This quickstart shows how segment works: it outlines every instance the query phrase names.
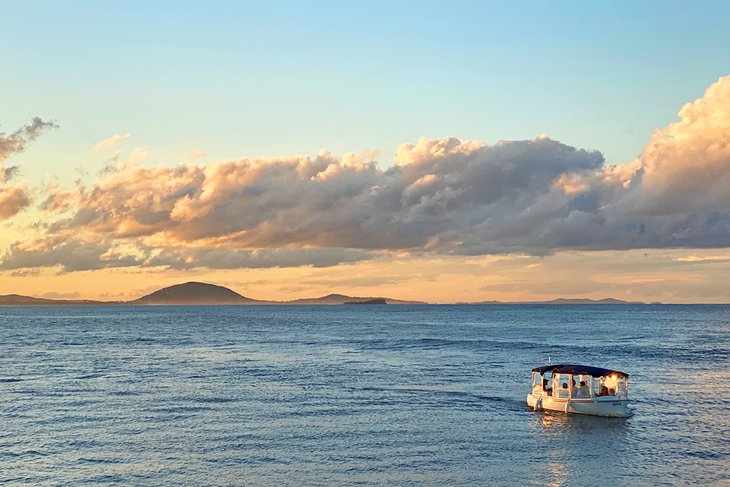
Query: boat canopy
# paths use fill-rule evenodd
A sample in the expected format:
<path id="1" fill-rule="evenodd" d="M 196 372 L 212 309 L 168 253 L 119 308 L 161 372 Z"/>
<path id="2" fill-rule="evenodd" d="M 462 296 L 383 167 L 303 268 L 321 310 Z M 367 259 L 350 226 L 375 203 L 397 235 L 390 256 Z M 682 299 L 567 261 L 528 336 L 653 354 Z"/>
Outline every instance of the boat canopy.
<path id="1" fill-rule="evenodd" d="M 560 374 L 581 375 L 589 375 L 595 377 L 601 377 L 616 374 L 620 376 L 628 378 L 629 374 L 620 371 L 584 365 L 570 364 L 554 364 L 533 368 L 531 372 L 537 372 L 541 374 L 548 372 Z"/>

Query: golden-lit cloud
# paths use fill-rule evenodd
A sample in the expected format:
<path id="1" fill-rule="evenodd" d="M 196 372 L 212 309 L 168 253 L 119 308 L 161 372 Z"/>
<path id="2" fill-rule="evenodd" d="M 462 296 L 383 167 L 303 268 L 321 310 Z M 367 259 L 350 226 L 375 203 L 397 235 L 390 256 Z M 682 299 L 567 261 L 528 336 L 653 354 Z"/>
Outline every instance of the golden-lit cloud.
<path id="1" fill-rule="evenodd" d="M 197 149 L 188 155 L 188 159 L 191 160 L 197 160 L 205 158 L 207 156 L 205 152 L 201 149 Z"/>
<path id="2" fill-rule="evenodd" d="M 135 148 L 126 159 L 99 175 L 95 180 L 67 191 L 59 187 L 48 192 L 42 206 L 49 218 L 35 233 L 13 243 L 0 262 L 0 268 L 15 269 L 58 266 L 66 271 L 121 267 L 234 269 L 241 268 L 327 266 L 397 255 L 434 256 L 517 254 L 540 256 L 572 250 L 582 251 L 665 248 L 717 248 L 730 247 L 730 76 L 712 85 L 702 98 L 681 108 L 679 121 L 655 132 L 637 160 L 607 167 L 601 152 L 572 147 L 542 135 L 533 140 L 501 141 L 494 144 L 453 138 L 425 139 L 398 147 L 393 166 L 384 168 L 369 153 L 337 156 L 324 151 L 314 157 L 300 156 L 219 161 L 210 164 L 142 165 L 146 150 Z M 116 136 L 99 144 L 116 144 L 127 136 Z M 530 261 L 526 271 L 542 269 Z"/>
<path id="3" fill-rule="evenodd" d="M 128 134 L 122 135 L 116 134 L 95 144 L 92 149 L 94 151 L 99 151 L 110 150 L 114 149 L 122 142 L 130 140 L 131 136 L 131 133 L 126 133 Z"/>
<path id="4" fill-rule="evenodd" d="M 75 210 L 48 224 L 29 250 L 23 240 L 12 245 L 2 264 L 6 268 L 59 265 L 68 271 L 120 265 L 166 265 L 172 267 L 255 267 L 261 265 L 328 265 L 371 258 L 382 251 L 430 251 L 442 253 L 454 252 L 476 224 L 520 213 L 548 198 L 565 199 L 553 189 L 553 180 L 567 170 L 598 168 L 604 160 L 599 153 L 575 149 L 543 137 L 532 141 L 501 142 L 493 146 L 451 138 L 439 140 L 422 139 L 416 145 L 399 147 L 399 164 L 385 171 L 367 157 L 349 154 L 338 157 L 322 151 L 318 156 L 226 161 L 208 165 L 142 166 L 129 159 L 103 174 L 90 187 L 51 191 L 42 207 L 48 212 Z M 129 243 L 136 250 L 119 259 L 93 260 L 93 255 L 107 255 L 105 247 Z M 37 242 L 47 242 L 42 249 L 36 250 Z"/>
<path id="5" fill-rule="evenodd" d="M 19 171 L 18 166 L 11 166 L 5 167 L 2 163 L 13 155 L 24 151 L 28 143 L 36 139 L 44 130 L 56 128 L 56 124 L 34 117 L 30 123 L 9 134 L 0 133 L 0 220 L 10 219 L 31 204 L 31 198 L 25 183 L 10 185 L 9 181 L 15 177 Z"/>
<path id="6" fill-rule="evenodd" d="M 642 166 L 633 202 L 638 206 L 638 211 L 645 214 L 662 215 L 723 210 L 727 213 L 730 203 L 730 76 L 721 79 L 706 90 L 704 97 L 683 106 L 679 112 L 680 121 L 670 124 L 667 128 L 655 131 L 641 155 Z"/>
<path id="7" fill-rule="evenodd" d="M 681 256 L 676 259 L 678 262 L 701 263 L 709 263 L 726 262 L 730 262 L 730 255 L 712 255 L 708 256 L 704 255 L 690 255 L 686 256 Z"/>
<path id="8" fill-rule="evenodd" d="M 21 210 L 30 205 L 31 201 L 26 191 L 25 185 L 21 185 L 19 186 L 12 186 L 0 187 L 0 220 L 9 218 L 20 212 Z"/>

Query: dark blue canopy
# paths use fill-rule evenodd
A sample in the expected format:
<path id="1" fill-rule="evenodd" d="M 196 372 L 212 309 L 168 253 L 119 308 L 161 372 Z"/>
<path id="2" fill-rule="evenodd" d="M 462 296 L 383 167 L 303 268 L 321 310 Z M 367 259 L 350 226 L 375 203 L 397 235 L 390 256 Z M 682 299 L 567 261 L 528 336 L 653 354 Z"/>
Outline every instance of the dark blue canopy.
<path id="1" fill-rule="evenodd" d="M 624 377 L 629 377 L 629 374 L 620 371 L 584 365 L 568 364 L 555 364 L 553 365 L 547 365 L 540 367 L 533 368 L 532 371 L 540 373 L 542 375 L 547 372 L 562 374 L 581 375 L 589 375 L 595 377 L 607 376 L 613 374 L 617 374 Z"/>

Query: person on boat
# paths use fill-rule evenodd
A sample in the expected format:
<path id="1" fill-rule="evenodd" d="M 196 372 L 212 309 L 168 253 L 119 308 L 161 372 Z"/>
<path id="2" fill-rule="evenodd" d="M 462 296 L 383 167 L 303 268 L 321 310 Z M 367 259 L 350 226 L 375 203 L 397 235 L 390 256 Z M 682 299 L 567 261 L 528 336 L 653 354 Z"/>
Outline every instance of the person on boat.
<path id="1" fill-rule="evenodd" d="M 585 381 L 580 381 L 580 385 L 577 389 L 575 396 L 578 397 L 588 398 L 590 394 L 589 387 L 587 386 Z"/>
<path id="2" fill-rule="evenodd" d="M 605 385 L 603 386 L 602 386 L 599 393 L 599 397 L 607 396 L 608 394 L 608 389 Z"/>
<path id="3" fill-rule="evenodd" d="M 542 384 L 543 389 L 547 395 L 551 395 L 552 393 L 552 389 L 553 388 L 549 387 L 549 383 L 548 379 L 543 379 Z"/>

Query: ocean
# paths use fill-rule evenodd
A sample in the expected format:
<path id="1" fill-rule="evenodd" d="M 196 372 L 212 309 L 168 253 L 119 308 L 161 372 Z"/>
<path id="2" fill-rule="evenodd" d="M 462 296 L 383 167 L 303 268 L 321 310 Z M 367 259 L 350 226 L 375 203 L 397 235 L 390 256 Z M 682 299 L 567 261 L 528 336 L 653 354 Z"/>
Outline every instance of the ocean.
<path id="1" fill-rule="evenodd" d="M 730 485 L 730 305 L 619 305 L 343 306 L 78 307 L 0 308 L 0 483 L 32 486 L 125 485 L 139 486 L 344 485 Z M 545 363 L 549 355 L 556 362 L 583 363 L 629 372 L 633 416 L 624 420 L 529 411 L 524 400 L 530 388 L 531 368 Z"/>

